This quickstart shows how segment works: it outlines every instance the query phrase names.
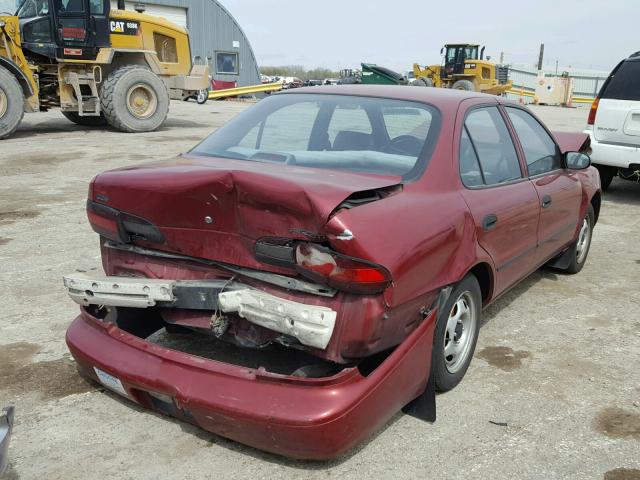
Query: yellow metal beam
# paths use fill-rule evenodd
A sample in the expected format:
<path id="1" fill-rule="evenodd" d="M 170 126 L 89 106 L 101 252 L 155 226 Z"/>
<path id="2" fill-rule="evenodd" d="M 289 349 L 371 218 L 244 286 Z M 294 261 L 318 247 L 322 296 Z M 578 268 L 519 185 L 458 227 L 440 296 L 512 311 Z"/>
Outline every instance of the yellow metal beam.
<path id="1" fill-rule="evenodd" d="M 530 97 L 534 97 L 534 92 L 525 90 L 520 88 L 512 88 L 506 92 L 508 93 L 520 96 Z M 572 103 L 582 103 L 586 104 L 593 103 L 594 98 L 587 97 L 573 96 L 572 99 Z"/>
<path id="2" fill-rule="evenodd" d="M 274 82 L 276 83 L 271 83 L 256 85 L 213 91 L 209 91 L 209 99 L 215 99 L 234 96 L 247 95 L 263 92 L 271 92 L 280 90 L 284 87 L 282 82 Z"/>

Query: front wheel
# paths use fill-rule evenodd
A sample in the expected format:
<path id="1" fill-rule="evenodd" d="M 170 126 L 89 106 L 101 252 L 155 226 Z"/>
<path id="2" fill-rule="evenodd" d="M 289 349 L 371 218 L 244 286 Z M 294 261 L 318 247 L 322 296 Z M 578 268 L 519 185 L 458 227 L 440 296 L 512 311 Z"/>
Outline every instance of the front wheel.
<path id="1" fill-rule="evenodd" d="M 470 273 L 454 287 L 448 299 L 439 315 L 434 336 L 434 342 L 432 354 L 432 373 L 437 391 L 448 391 L 455 387 L 463 378 L 472 359 L 478 337 L 482 308 L 481 292 L 479 284 L 475 276 Z"/>
<path id="2" fill-rule="evenodd" d="M 570 274 L 575 274 L 581 271 L 586 261 L 590 247 L 593 231 L 593 227 L 595 223 L 595 215 L 593 207 L 590 204 L 587 212 L 581 224 L 577 239 L 569 250 L 574 253 L 568 266 L 564 271 Z"/>
<path id="3" fill-rule="evenodd" d="M 0 66 L 0 139 L 8 137 L 16 130 L 22 119 L 24 114 L 24 100 L 22 88 L 14 76 L 6 69 Z"/>
<path id="4" fill-rule="evenodd" d="M 169 94 L 163 81 L 156 75 L 148 69 L 137 65 L 127 65 L 112 72 L 107 78 L 102 87 L 100 95 L 104 115 L 109 124 L 116 129 L 125 132 L 147 132 L 155 130 L 160 127 L 167 117 L 169 106 Z"/>

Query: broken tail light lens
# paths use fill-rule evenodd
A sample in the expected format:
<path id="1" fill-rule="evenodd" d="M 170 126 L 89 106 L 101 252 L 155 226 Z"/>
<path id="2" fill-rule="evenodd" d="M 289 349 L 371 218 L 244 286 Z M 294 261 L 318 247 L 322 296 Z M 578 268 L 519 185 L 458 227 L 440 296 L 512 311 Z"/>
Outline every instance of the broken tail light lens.
<path id="1" fill-rule="evenodd" d="M 298 271 L 301 275 L 328 285 L 339 290 L 362 294 L 371 294 L 383 292 L 391 284 L 391 275 L 384 267 L 367 261 L 342 255 L 325 248 L 307 243 L 301 243 L 296 246 L 295 258 Z"/>
<path id="2" fill-rule="evenodd" d="M 100 235 L 115 241 L 121 242 L 119 222 L 119 211 L 115 209 L 99 203 L 88 200 L 87 203 L 87 214 L 89 222 L 93 230 Z"/>
<path id="3" fill-rule="evenodd" d="M 120 243 L 128 243 L 132 240 L 141 240 L 156 243 L 164 243 L 164 237 L 158 228 L 150 222 L 142 218 L 118 210 L 100 203 L 89 200 L 87 202 L 87 213 L 90 224 L 95 232 L 107 238 Z"/>

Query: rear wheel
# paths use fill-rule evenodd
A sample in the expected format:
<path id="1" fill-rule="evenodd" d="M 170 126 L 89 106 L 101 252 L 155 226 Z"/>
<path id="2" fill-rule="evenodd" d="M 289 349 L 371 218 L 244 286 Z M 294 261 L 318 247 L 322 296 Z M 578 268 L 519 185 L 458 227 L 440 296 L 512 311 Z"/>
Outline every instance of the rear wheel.
<path id="1" fill-rule="evenodd" d="M 617 173 L 617 168 L 605 165 L 597 165 L 597 164 L 593 166 L 595 166 L 599 172 L 600 176 L 601 184 L 602 191 L 606 191 L 609 187 Z"/>
<path id="2" fill-rule="evenodd" d="M 424 77 L 418 77 L 412 84 L 413 86 L 428 87 L 433 87 L 433 82 L 430 78 Z"/>
<path id="3" fill-rule="evenodd" d="M 107 125 L 107 121 L 103 114 L 99 116 L 81 116 L 76 112 L 67 112 L 63 111 L 62 113 L 67 119 L 76 124 L 84 126 L 103 126 Z"/>
<path id="4" fill-rule="evenodd" d="M 208 89 L 203 89 L 198 91 L 196 98 L 197 103 L 202 105 L 206 103 L 208 99 L 209 91 Z"/>
<path id="5" fill-rule="evenodd" d="M 453 89 L 468 91 L 475 91 L 475 87 L 473 82 L 468 80 L 457 80 L 452 86 Z"/>
<path id="6" fill-rule="evenodd" d="M 100 95 L 104 115 L 108 123 L 118 130 L 125 132 L 147 132 L 155 130 L 160 127 L 167 117 L 169 106 L 169 95 L 166 87 L 159 77 L 146 68 L 135 65 L 129 65 L 113 71 L 104 82 Z"/>
<path id="7" fill-rule="evenodd" d="M 22 119 L 24 114 L 24 98 L 22 89 L 16 78 L 8 71 L 0 66 L 0 140 L 9 136 L 16 130 Z"/>
<path id="8" fill-rule="evenodd" d="M 470 273 L 454 287 L 448 299 L 439 315 L 434 336 L 434 343 L 432 357 L 432 374 L 434 378 L 436 389 L 440 391 L 447 391 L 452 389 L 462 380 L 471 362 L 477 341 L 481 317 L 482 302 L 480 286 L 475 276 Z"/>

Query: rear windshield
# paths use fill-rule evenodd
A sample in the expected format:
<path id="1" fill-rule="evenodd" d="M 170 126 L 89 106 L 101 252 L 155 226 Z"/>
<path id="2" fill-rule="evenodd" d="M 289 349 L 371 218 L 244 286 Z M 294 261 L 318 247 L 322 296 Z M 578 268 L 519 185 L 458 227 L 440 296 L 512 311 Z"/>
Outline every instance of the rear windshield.
<path id="1" fill-rule="evenodd" d="M 212 134 L 192 150 L 194 154 L 262 162 L 284 163 L 299 166 L 343 170 L 409 178 L 420 175 L 425 168 L 436 141 L 439 128 L 439 111 L 434 107 L 419 103 L 389 99 L 325 94 L 295 94 L 274 95 L 261 101 Z"/>
<path id="2" fill-rule="evenodd" d="M 640 101 L 640 61 L 623 61 L 613 72 L 603 87 L 600 97 L 604 99 L 630 100 L 635 101 Z"/>

